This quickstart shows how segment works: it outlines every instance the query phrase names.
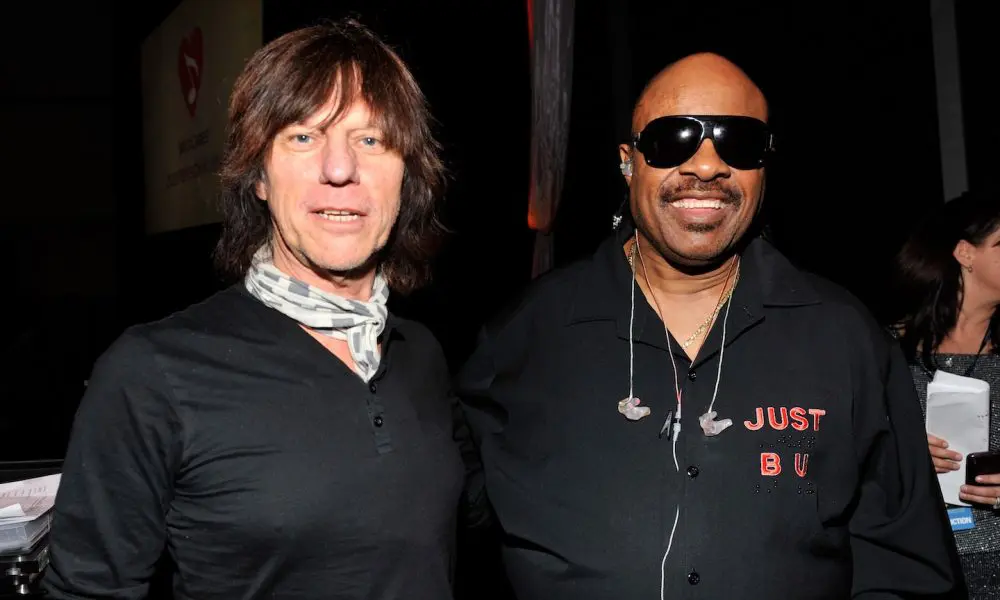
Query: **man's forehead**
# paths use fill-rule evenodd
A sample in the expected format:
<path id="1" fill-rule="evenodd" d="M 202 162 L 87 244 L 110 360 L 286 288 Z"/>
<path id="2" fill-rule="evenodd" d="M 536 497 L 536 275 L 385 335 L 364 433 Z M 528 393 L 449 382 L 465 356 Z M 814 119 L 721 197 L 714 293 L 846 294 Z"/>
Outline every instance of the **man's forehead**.
<path id="1" fill-rule="evenodd" d="M 302 120 L 302 124 L 313 127 L 329 126 L 338 122 L 349 120 L 353 123 L 371 123 L 373 119 L 373 113 L 367 102 L 358 93 L 351 97 L 341 98 L 339 90 L 335 89 L 325 103 Z"/>
<path id="2" fill-rule="evenodd" d="M 738 72 L 708 72 L 700 73 L 687 71 L 674 76 L 665 72 L 650 84 L 637 105 L 633 115 L 633 128 L 638 131 L 653 119 L 668 115 L 724 115 L 747 116 L 767 121 L 768 115 L 767 104 L 763 95 L 753 82 Z"/>

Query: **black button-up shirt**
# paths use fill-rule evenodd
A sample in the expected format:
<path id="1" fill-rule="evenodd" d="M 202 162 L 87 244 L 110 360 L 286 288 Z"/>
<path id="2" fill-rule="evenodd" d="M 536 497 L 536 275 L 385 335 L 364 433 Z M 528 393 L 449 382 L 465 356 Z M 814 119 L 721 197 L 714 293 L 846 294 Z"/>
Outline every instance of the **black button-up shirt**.
<path id="1" fill-rule="evenodd" d="M 629 391 L 630 287 L 633 277 L 621 247 L 627 232 L 607 241 L 592 258 L 542 278 L 511 312 L 484 330 L 478 347 L 460 375 L 459 392 L 481 448 L 488 494 L 503 530 L 506 569 L 519 600 L 642 598 L 896 598 L 911 593 L 941 593 L 953 586 L 954 547 L 928 454 L 918 402 L 903 358 L 858 302 L 836 286 L 800 272 L 763 240 L 754 240 L 743 253 L 740 282 L 733 295 L 723 344 L 721 315 L 693 363 L 672 340 L 682 398 L 682 430 L 674 439 L 664 421 L 677 404 L 664 326 L 637 289 L 634 322 L 634 395 L 653 412 L 639 421 L 628 421 L 616 408 Z M 716 437 L 706 437 L 697 421 L 710 404 L 722 360 L 715 410 L 734 424 Z"/>
<path id="2" fill-rule="evenodd" d="M 130 329 L 98 361 L 76 419 L 54 515 L 50 567 L 45 582 L 51 598 L 144 598 L 157 561 L 165 550 L 176 564 L 173 586 L 176 599 L 450 599 L 455 523 L 465 471 L 452 422 L 458 402 L 449 402 L 449 376 L 441 349 L 425 327 L 391 316 L 381 339 L 383 358 L 375 378 L 367 384 L 290 319 L 250 297 L 242 287 L 234 287 L 163 321 Z"/>

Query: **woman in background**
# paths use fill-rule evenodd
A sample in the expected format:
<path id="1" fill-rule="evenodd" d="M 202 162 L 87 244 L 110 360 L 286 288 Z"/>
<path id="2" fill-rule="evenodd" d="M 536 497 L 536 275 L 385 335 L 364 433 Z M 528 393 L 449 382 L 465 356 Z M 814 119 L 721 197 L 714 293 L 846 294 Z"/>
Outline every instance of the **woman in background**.
<path id="1" fill-rule="evenodd" d="M 907 242 L 898 256 L 897 266 L 906 315 L 899 324 L 897 334 L 903 351 L 909 361 L 925 415 L 927 386 L 937 370 L 987 381 L 990 386 L 990 450 L 1000 450 L 1000 334 L 1000 209 L 1000 195 L 968 193 L 945 204 L 927 218 Z M 975 528 L 954 532 L 970 596 L 974 600 L 1000 600 L 1000 474 L 985 477 L 975 486 L 964 486 L 960 498 L 973 504 Z M 957 469 L 964 456 L 948 449 L 948 441 L 928 434 L 929 449 L 938 474 Z"/>

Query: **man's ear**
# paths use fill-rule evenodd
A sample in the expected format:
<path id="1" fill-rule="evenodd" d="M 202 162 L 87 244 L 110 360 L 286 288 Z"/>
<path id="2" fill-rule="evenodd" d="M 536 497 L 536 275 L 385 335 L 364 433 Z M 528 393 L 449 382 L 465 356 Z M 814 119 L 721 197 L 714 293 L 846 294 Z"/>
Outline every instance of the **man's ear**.
<path id="1" fill-rule="evenodd" d="M 621 162 L 619 166 L 623 176 L 624 176 L 627 184 L 630 184 L 631 179 L 633 172 L 633 163 L 631 150 L 631 146 L 628 144 L 621 144 L 619 147 L 619 153 Z"/>

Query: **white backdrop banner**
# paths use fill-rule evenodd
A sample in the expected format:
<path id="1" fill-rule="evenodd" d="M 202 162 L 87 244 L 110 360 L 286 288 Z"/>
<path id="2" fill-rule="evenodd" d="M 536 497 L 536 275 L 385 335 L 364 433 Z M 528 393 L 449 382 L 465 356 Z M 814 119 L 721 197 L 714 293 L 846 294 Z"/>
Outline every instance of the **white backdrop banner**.
<path id="1" fill-rule="evenodd" d="M 260 0 L 186 0 L 143 42 L 142 53 L 143 124 L 145 169 L 145 220 L 147 233 L 159 233 L 220 221 L 217 203 L 219 188 L 217 173 L 225 136 L 226 110 L 233 83 L 249 57 L 262 44 L 262 13 Z"/>

